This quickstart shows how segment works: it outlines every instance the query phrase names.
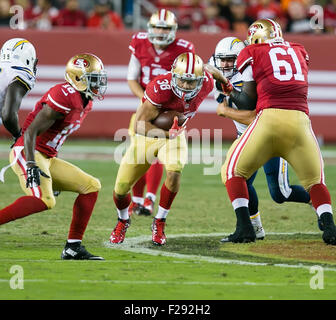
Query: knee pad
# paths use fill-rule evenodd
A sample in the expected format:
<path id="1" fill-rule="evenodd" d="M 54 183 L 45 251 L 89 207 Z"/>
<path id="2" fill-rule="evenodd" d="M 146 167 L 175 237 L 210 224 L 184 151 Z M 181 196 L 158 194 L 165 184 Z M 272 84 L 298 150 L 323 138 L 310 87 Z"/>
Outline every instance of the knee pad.
<path id="1" fill-rule="evenodd" d="M 114 190 L 116 194 L 121 195 L 126 195 L 131 189 L 131 185 L 128 183 L 119 182 L 117 183 L 116 184 Z"/>
<path id="2" fill-rule="evenodd" d="M 44 202 L 48 209 L 52 209 L 56 204 L 56 200 L 54 196 L 53 196 L 47 195 L 49 196 L 43 197 L 40 199 Z"/>
<path id="3" fill-rule="evenodd" d="M 84 194 L 95 192 L 97 192 L 101 190 L 101 184 L 99 179 L 92 177 L 91 178 L 86 188 Z"/>

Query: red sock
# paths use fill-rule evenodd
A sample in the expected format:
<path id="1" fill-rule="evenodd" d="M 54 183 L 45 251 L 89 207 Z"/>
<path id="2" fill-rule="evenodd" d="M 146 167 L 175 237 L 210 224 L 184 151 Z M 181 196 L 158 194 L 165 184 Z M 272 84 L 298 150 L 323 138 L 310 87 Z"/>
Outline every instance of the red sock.
<path id="1" fill-rule="evenodd" d="M 120 210 L 126 209 L 130 204 L 131 202 L 131 198 L 130 193 L 126 194 L 123 198 L 118 198 L 115 194 L 115 192 L 113 192 L 113 197 L 116 207 Z"/>
<path id="2" fill-rule="evenodd" d="M 157 192 L 160 185 L 162 176 L 163 174 L 163 164 L 162 164 L 158 161 L 154 162 L 149 169 L 146 174 L 147 190 L 147 192 L 152 193 L 155 195 Z"/>
<path id="3" fill-rule="evenodd" d="M 232 202 L 236 199 L 241 198 L 245 199 L 249 199 L 248 192 L 247 184 L 245 179 L 241 177 L 234 177 L 228 180 L 227 179 L 226 186 L 227 192 L 229 196 L 231 202 Z"/>
<path id="4" fill-rule="evenodd" d="M 73 208 L 73 214 L 69 232 L 68 235 L 68 239 L 77 239 L 81 240 L 91 216 L 98 196 L 98 192 L 92 192 L 87 194 L 80 194 L 76 199 Z"/>
<path id="5" fill-rule="evenodd" d="M 1 210 L 0 211 L 0 225 L 4 224 L 11 221 L 22 218 L 31 214 L 47 210 L 46 204 L 40 199 L 36 197 L 30 196 L 25 196 L 18 198 L 15 202 Z"/>
<path id="6" fill-rule="evenodd" d="M 132 189 L 132 193 L 134 197 L 144 198 L 143 197 L 143 195 L 146 183 L 146 174 L 144 174 L 136 183 L 133 187 Z"/>
<path id="7" fill-rule="evenodd" d="M 312 204 L 315 209 L 315 210 L 320 206 L 324 204 L 331 204 L 331 200 L 329 192 L 327 188 L 324 184 L 314 184 L 310 190 L 310 195 L 312 202 Z"/>
<path id="8" fill-rule="evenodd" d="M 175 197 L 177 193 L 178 192 L 172 192 L 167 188 L 165 184 L 163 184 L 161 188 L 160 195 L 160 201 L 159 203 L 160 207 L 165 208 L 163 209 L 169 210 Z"/>

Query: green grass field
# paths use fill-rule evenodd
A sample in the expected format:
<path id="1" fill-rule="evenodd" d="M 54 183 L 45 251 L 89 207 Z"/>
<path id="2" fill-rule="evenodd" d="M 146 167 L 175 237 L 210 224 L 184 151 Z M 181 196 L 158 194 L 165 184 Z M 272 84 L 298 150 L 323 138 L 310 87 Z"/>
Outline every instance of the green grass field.
<path id="1" fill-rule="evenodd" d="M 0 300 L 32 300 L 77 299 L 100 300 L 172 300 L 301 299 L 315 300 L 322 299 L 336 299 L 336 247 L 324 245 L 317 227 L 315 214 L 309 205 L 289 203 L 278 205 L 271 200 L 266 185 L 264 173 L 260 170 L 255 182 L 263 224 L 267 234 L 265 240 L 250 244 L 220 244 L 219 239 L 235 230 L 235 216 L 219 175 L 203 175 L 204 165 L 187 165 L 183 173 L 181 188 L 167 219 L 167 246 L 160 248 L 151 245 L 151 217 L 135 216 L 123 244 L 111 246 L 108 242 L 109 236 L 117 221 L 112 192 L 118 167 L 113 160 L 113 142 L 68 141 L 60 155 L 101 180 L 102 188 L 92 217 L 82 242 L 90 252 L 104 257 L 106 261 L 61 261 L 60 255 L 67 236 L 75 194 L 64 192 L 58 197 L 56 207 L 50 211 L 40 213 L 0 226 Z M 12 170 L 6 172 L 6 182 L 1 188 L 0 208 L 5 207 L 23 194 Z M 326 181 L 334 203 L 336 203 L 336 169 L 329 157 L 325 167 Z M 323 288 L 314 289 L 310 286 L 316 273 L 311 273 L 311 266 L 320 266 L 323 273 Z M 13 289 L 15 265 L 23 270 L 23 288 Z M 5 153 L 9 143 L 4 141 L 0 143 L 0 152 Z M 80 151 L 94 151 L 80 159 Z M 291 184 L 298 183 L 295 175 L 291 172 Z M 9 162 L 3 157 L 0 161 L 1 168 Z M 335 147 L 327 147 L 328 152 L 335 152 Z"/>

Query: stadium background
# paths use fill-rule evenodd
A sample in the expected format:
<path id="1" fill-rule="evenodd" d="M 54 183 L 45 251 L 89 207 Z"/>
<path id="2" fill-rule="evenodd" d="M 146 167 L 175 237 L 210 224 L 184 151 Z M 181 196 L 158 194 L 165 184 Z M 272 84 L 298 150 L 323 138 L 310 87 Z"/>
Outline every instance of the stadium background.
<path id="1" fill-rule="evenodd" d="M 117 130 L 121 128 L 127 128 L 130 116 L 136 109 L 139 103 L 129 89 L 126 81 L 127 67 L 130 55 L 128 47 L 133 34 L 138 31 L 145 31 L 145 24 L 136 24 L 136 4 L 148 4 L 148 1 L 123 1 L 115 0 L 111 2 L 117 11 L 133 2 L 134 15 L 133 24 L 126 23 L 127 14 L 121 15 L 124 19 L 124 27 L 114 30 L 103 30 L 99 28 L 88 28 L 68 26 L 59 26 L 44 30 L 36 27 L 28 27 L 23 30 L 13 30 L 8 27 L 1 27 L 0 38 L 0 44 L 13 37 L 24 37 L 31 41 L 36 47 L 39 60 L 37 82 L 35 87 L 24 100 L 19 114 L 21 122 L 33 107 L 38 99 L 53 85 L 63 81 L 65 64 L 70 57 L 80 52 L 91 52 L 101 57 L 107 69 L 109 82 L 107 93 L 104 100 L 96 102 L 93 110 L 82 126 L 72 137 L 89 138 L 112 138 Z M 336 132 L 333 128 L 336 118 L 336 60 L 334 56 L 336 49 L 335 34 L 325 32 L 316 34 L 285 33 L 286 40 L 298 42 L 304 45 L 310 56 L 309 89 L 309 104 L 313 127 L 316 134 L 321 142 L 336 142 Z M 196 128 L 200 130 L 206 127 L 213 135 L 214 129 L 222 129 L 224 140 L 231 140 L 235 138 L 235 129 L 232 121 L 218 117 L 215 112 L 217 106 L 211 93 L 200 107 L 198 115 L 189 122 L 188 129 Z M 245 40 L 246 34 L 226 30 L 219 32 L 200 32 L 192 28 L 188 30 L 181 27 L 176 36 L 194 42 L 197 54 L 206 62 L 213 53 L 216 44 L 222 37 L 235 35 Z M 79 5 L 89 4 L 93 5 L 94 1 L 79 0 Z M 8 133 L 0 127 L 0 137 L 8 137 Z M 142 21 L 146 22 L 149 14 L 148 10 L 146 15 L 141 16 Z M 218 1 L 205 1 L 193 1 L 200 4 L 204 2 L 211 3 Z M 274 0 L 270 0 L 270 4 L 283 3 Z M 51 1 L 51 3 L 60 3 L 63 1 Z M 164 1 L 150 1 L 157 4 Z M 65 5 L 72 0 L 65 0 Z M 179 2 L 186 4 L 187 0 Z M 140 29 L 133 28 L 140 25 Z M 193 12 L 190 7 L 188 12 Z M 105 0 L 96 0 L 100 2 Z"/>

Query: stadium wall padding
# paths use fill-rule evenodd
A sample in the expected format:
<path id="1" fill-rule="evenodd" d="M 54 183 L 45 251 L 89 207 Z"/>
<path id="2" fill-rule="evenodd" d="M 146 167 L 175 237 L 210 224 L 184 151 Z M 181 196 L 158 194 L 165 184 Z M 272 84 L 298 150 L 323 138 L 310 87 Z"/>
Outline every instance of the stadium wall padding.
<path id="1" fill-rule="evenodd" d="M 51 31 L 21 30 L 12 30 L 2 28 L 0 35 L 0 44 L 13 37 L 20 37 L 28 39 L 35 45 L 39 61 L 39 69 L 36 87 L 27 97 L 23 107 L 19 114 L 21 123 L 35 103 L 49 87 L 55 83 L 62 82 L 65 64 L 71 56 L 83 52 L 91 52 L 100 57 L 108 68 L 109 82 L 109 90 L 104 103 L 100 103 L 97 108 L 93 110 L 79 130 L 73 134 L 73 137 L 93 138 L 113 138 L 118 129 L 127 128 L 130 116 L 136 109 L 139 102 L 129 91 L 126 80 L 127 65 L 130 57 L 129 44 L 134 31 L 127 31 L 110 32 L 99 30 L 94 30 L 63 28 Z M 328 142 L 336 142 L 336 130 L 334 129 L 336 121 L 336 37 L 331 35 L 292 35 L 285 35 L 286 40 L 300 43 L 304 45 L 310 57 L 310 88 L 309 101 L 313 128 L 318 138 Z M 216 104 L 211 94 L 198 113 L 188 124 L 188 129 L 209 129 L 212 135 L 215 129 L 222 129 L 222 137 L 226 140 L 233 140 L 236 134 L 234 125 L 231 120 L 221 118 L 216 115 Z M 194 43 L 198 55 L 206 62 L 213 53 L 217 42 L 225 36 L 233 36 L 229 33 L 211 34 L 184 31 L 177 34 L 179 38 L 183 38 Z M 0 136 L 8 136 L 7 132 L 1 126 Z M 244 39 L 246 35 L 234 35 Z"/>

